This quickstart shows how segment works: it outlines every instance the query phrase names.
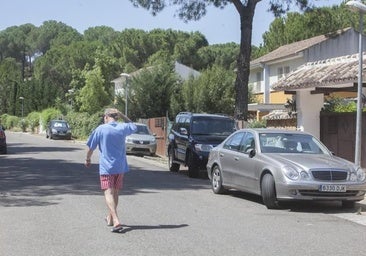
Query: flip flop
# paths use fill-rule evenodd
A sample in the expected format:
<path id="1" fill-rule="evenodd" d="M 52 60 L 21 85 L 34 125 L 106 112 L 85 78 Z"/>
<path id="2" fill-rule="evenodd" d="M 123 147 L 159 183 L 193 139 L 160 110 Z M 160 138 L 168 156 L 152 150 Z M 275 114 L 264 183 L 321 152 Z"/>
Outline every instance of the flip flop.
<path id="1" fill-rule="evenodd" d="M 113 220 L 112 222 L 111 218 L 108 217 L 108 215 L 106 218 L 105 216 L 105 219 L 107 226 L 113 226 Z"/>
<path id="2" fill-rule="evenodd" d="M 120 224 L 116 226 L 111 229 L 111 232 L 116 233 L 122 233 L 123 229 L 122 225 Z"/>

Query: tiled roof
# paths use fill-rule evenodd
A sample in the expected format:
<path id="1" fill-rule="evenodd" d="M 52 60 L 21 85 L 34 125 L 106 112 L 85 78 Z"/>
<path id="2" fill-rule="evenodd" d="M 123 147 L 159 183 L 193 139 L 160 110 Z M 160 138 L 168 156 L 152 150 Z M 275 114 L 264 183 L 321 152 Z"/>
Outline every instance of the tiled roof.
<path id="1" fill-rule="evenodd" d="M 355 54 L 314 62 L 306 63 L 284 77 L 272 85 L 272 89 L 277 91 L 309 88 L 318 87 L 332 87 L 330 86 L 345 84 L 357 82 L 358 77 L 359 61 L 359 54 Z M 366 56 L 363 52 L 363 65 L 366 64 L 365 60 Z"/>
<path id="2" fill-rule="evenodd" d="M 301 52 L 330 38 L 334 38 L 334 37 L 338 36 L 352 28 L 345 28 L 329 34 L 316 36 L 308 39 L 296 42 L 290 44 L 284 45 L 269 53 L 254 60 L 249 64 L 253 65 L 263 63 L 293 56 Z"/>
<path id="3" fill-rule="evenodd" d="M 275 110 L 273 111 L 272 111 L 268 114 L 262 117 L 262 119 L 267 120 L 277 120 L 282 119 L 280 120 L 289 119 L 293 119 L 296 117 L 289 115 L 288 111 L 282 110 Z"/>

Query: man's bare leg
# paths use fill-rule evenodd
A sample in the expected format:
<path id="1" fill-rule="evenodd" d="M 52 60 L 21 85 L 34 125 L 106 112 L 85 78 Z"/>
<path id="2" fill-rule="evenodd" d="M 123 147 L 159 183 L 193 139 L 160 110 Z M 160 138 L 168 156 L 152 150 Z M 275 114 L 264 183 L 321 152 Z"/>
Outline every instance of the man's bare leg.
<path id="1" fill-rule="evenodd" d="M 108 207 L 109 211 L 109 216 L 112 218 L 113 222 L 113 226 L 115 227 L 119 225 L 120 225 L 120 223 L 119 218 L 117 213 L 118 199 L 118 195 L 119 191 L 115 189 L 111 188 L 109 188 L 104 191 L 104 192 L 106 203 Z"/>

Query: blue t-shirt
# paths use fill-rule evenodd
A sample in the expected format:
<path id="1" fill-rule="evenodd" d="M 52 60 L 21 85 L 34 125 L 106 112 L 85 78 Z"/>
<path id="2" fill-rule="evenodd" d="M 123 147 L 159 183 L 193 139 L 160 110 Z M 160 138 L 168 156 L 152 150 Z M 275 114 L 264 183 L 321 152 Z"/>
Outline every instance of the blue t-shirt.
<path id="1" fill-rule="evenodd" d="M 129 171 L 127 161 L 125 145 L 125 137 L 135 132 L 137 128 L 135 124 L 131 122 L 127 123 L 110 122 L 99 126 L 92 132 L 87 142 L 88 147 L 93 150 L 98 146 L 100 152 L 99 165 L 99 171 L 100 175 L 115 174 L 124 173 Z"/>

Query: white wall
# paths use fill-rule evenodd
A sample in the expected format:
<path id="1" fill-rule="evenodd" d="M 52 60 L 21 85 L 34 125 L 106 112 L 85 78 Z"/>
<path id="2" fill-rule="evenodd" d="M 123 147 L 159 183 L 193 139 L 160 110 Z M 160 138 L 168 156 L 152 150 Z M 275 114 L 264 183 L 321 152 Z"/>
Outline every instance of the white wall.
<path id="1" fill-rule="evenodd" d="M 310 90 L 301 90 L 296 92 L 297 116 L 297 129 L 303 131 L 310 133 L 316 137 L 320 139 L 320 112 L 323 106 L 324 102 L 324 94 L 310 94 Z"/>

